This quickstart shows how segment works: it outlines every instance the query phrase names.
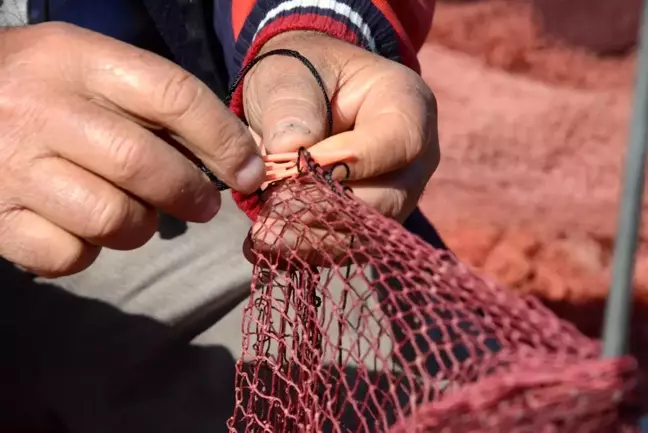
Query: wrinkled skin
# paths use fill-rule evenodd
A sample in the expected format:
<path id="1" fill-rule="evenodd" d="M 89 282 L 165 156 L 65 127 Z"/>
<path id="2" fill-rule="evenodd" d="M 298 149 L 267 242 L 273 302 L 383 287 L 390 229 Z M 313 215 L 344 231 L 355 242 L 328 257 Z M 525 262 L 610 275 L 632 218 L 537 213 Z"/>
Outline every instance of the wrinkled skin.
<path id="1" fill-rule="evenodd" d="M 321 34 L 294 31 L 272 39 L 263 49 L 294 48 L 314 62 L 334 97 L 336 136 L 323 141 L 324 123 L 322 96 L 309 71 L 293 58 L 270 58 L 255 67 L 245 84 L 245 109 L 253 134 L 244 126 L 203 83 L 176 65 L 156 55 L 72 25 L 51 23 L 0 31 L 0 255 L 33 273 L 51 277 L 76 273 L 90 266 L 103 247 L 128 251 L 143 245 L 156 232 L 157 208 L 185 221 L 208 222 L 218 213 L 221 195 L 187 156 L 200 158 L 220 179 L 241 192 L 254 192 L 263 182 L 264 168 L 254 136 L 273 152 L 315 145 L 322 148 L 353 147 L 360 158 L 351 164 L 351 185 L 358 196 L 387 215 L 402 220 L 414 207 L 439 158 L 436 128 L 436 106 L 431 92 L 414 72 L 356 47 Z"/>
<path id="2" fill-rule="evenodd" d="M 245 113 L 252 129 L 269 153 L 295 151 L 302 146 L 315 150 L 353 149 L 358 158 L 348 162 L 349 176 L 346 183 L 357 197 L 386 216 L 402 222 L 414 210 L 425 187 L 439 162 L 436 101 L 431 91 L 419 75 L 404 66 L 342 41 L 314 32 L 290 32 L 271 39 L 261 52 L 284 48 L 296 50 L 311 61 L 320 74 L 332 99 L 334 122 L 333 137 L 326 138 L 326 112 L 322 92 L 309 70 L 299 60 L 278 56 L 271 56 L 259 63 L 245 81 Z M 342 226 L 337 235 L 325 234 L 326 230 L 318 228 L 319 219 L 327 212 L 323 208 L 312 212 L 299 203 L 285 207 L 281 191 L 275 198 L 282 206 L 275 206 L 274 212 L 300 212 L 299 223 L 312 227 L 292 227 L 288 230 L 283 229 L 284 219 L 277 215 L 262 217 L 252 231 L 258 249 L 275 244 L 278 235 L 284 248 L 300 251 L 300 255 L 314 257 L 314 247 L 338 256 L 349 242 Z M 346 175 L 345 170 L 341 169 L 334 174 Z"/>

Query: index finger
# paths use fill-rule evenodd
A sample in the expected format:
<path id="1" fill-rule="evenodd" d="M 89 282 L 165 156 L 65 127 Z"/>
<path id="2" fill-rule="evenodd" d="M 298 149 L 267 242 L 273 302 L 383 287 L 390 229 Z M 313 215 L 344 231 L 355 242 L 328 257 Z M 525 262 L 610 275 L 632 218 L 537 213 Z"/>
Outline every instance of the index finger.
<path id="1" fill-rule="evenodd" d="M 87 97 L 109 105 L 147 123 L 152 123 L 170 130 L 184 146 L 200 159 L 224 182 L 233 188 L 245 193 L 251 193 L 259 187 L 263 179 L 265 169 L 257 147 L 246 127 L 218 98 L 202 81 L 173 63 L 159 56 L 118 41 L 91 33 L 86 46 L 80 46 L 81 68 L 78 72 Z"/>

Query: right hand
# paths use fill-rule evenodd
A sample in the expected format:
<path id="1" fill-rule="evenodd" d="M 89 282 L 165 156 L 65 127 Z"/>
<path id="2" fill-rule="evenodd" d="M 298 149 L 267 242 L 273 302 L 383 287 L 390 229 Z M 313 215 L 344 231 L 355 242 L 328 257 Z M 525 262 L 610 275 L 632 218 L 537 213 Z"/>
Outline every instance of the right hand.
<path id="1" fill-rule="evenodd" d="M 264 167 L 253 139 L 246 128 L 202 82 L 179 67 L 161 57 L 96 33 L 65 24 L 50 23 L 0 31 L 0 256 L 36 274 L 50 277 L 76 273 L 86 268 L 96 259 L 101 247 L 123 250 L 134 249 L 144 244 L 157 230 L 157 208 L 184 221 L 205 222 L 214 217 L 220 206 L 219 191 L 184 154 L 189 153 L 200 159 L 224 182 L 241 192 L 250 193 L 258 188 L 264 176 Z"/>

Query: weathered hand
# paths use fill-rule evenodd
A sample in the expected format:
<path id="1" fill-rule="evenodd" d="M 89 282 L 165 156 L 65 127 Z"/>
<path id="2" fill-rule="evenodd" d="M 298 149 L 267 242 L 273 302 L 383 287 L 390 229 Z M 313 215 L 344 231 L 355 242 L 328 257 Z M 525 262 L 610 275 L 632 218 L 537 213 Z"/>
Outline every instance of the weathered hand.
<path id="1" fill-rule="evenodd" d="M 245 114 L 251 128 L 268 153 L 293 152 L 303 146 L 314 152 L 318 149 L 352 149 L 358 160 L 348 162 L 350 174 L 347 182 L 356 196 L 386 216 L 402 221 L 411 213 L 439 161 L 435 99 L 429 88 L 414 71 L 350 44 L 319 33 L 296 31 L 277 36 L 264 45 L 261 54 L 279 48 L 295 50 L 307 58 L 319 72 L 332 99 L 334 124 L 333 136 L 325 139 L 327 129 L 326 112 L 322 92 L 308 68 L 296 59 L 272 55 L 254 67 L 245 81 L 243 95 Z M 322 212 L 313 212 L 296 202 L 286 207 L 284 194 L 279 191 L 278 202 L 283 204 L 274 211 L 298 213 L 299 224 L 284 230 L 287 219 L 275 215 L 261 219 L 253 228 L 251 240 L 257 249 L 273 251 L 287 249 L 284 253 L 295 252 L 310 262 L 317 263 L 324 256 L 343 256 L 350 240 L 348 228 L 336 226 L 334 234 L 321 226 Z M 248 242 L 243 250 L 249 253 L 252 245 Z"/>
<path id="2" fill-rule="evenodd" d="M 265 171 L 257 147 L 247 129 L 203 83 L 171 62 L 153 54 L 89 31 L 63 24 L 43 24 L 0 31 L 0 256 L 41 275 L 53 276 L 78 272 L 93 262 L 102 246 L 118 249 L 131 249 L 143 245 L 156 231 L 157 208 L 187 221 L 203 222 L 211 219 L 220 208 L 220 193 L 184 154 L 190 153 L 198 157 L 229 185 L 241 191 L 252 192 L 260 186 Z"/>
<path id="3" fill-rule="evenodd" d="M 414 71 L 355 46 L 320 33 L 296 31 L 277 36 L 264 45 L 261 53 L 280 48 L 296 50 L 312 62 L 325 82 L 329 95 L 333 95 L 334 136 L 326 139 L 326 115 L 322 92 L 309 70 L 298 60 L 281 56 L 272 56 L 259 63 L 251 72 L 244 84 L 244 105 L 246 117 L 251 127 L 261 138 L 264 146 L 269 153 L 294 151 L 303 146 L 312 149 L 352 149 L 358 157 L 357 161 L 349 163 L 350 175 L 348 184 L 358 197 L 385 215 L 402 221 L 410 214 L 439 162 L 439 150 L 437 133 L 436 102 L 431 90 Z"/>

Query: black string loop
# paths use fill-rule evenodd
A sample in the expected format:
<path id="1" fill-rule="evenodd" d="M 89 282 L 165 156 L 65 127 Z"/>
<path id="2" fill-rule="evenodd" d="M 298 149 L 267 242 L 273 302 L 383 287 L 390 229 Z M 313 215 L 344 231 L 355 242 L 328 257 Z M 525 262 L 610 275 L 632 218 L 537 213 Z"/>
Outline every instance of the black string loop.
<path id="1" fill-rule="evenodd" d="M 326 137 L 330 137 L 333 132 L 333 120 L 332 103 L 327 93 L 325 84 L 321 76 L 314 65 L 305 57 L 297 51 L 288 49 L 276 49 L 263 54 L 255 58 L 246 65 L 239 73 L 229 89 L 228 94 L 224 102 L 229 107 L 234 93 L 242 83 L 245 77 L 255 65 L 270 56 L 276 55 L 294 58 L 302 62 L 311 73 L 322 91 L 326 108 L 326 116 L 327 126 Z M 206 167 L 202 161 L 198 161 L 198 166 L 217 187 L 221 191 L 229 189 L 229 186 L 222 182 L 210 169 Z"/>

